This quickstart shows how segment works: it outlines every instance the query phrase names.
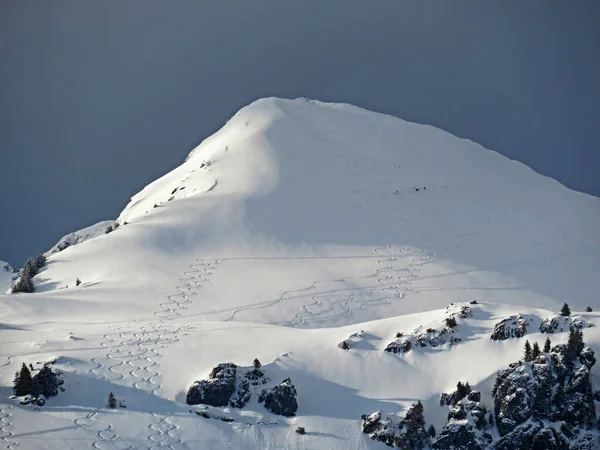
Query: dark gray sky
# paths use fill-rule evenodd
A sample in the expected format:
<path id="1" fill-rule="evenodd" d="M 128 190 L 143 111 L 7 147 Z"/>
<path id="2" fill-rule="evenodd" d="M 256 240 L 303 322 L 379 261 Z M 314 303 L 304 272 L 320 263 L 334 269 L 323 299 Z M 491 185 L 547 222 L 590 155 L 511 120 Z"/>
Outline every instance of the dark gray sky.
<path id="1" fill-rule="evenodd" d="M 351 103 L 414 121 L 435 125 L 518 160 L 572 188 L 600 196 L 600 2 L 596 0 L 561 1 L 380 1 L 348 0 L 302 1 L 280 0 L 158 1 L 7 0 L 0 2 L 0 167 L 2 190 L 0 197 L 0 258 L 21 265 L 26 257 L 50 248 L 63 234 L 105 219 L 115 218 L 133 193 L 180 163 L 188 152 L 242 106 L 262 96 L 306 97 Z"/>

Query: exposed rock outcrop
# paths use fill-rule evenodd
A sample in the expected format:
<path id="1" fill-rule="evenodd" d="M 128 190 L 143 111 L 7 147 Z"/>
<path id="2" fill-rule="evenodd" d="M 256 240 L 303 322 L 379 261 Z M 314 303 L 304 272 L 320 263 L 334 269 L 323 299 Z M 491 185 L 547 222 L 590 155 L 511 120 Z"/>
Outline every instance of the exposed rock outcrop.
<path id="1" fill-rule="evenodd" d="M 434 348 L 446 345 L 454 345 L 462 342 L 462 339 L 456 335 L 456 328 L 460 319 L 465 319 L 472 316 L 471 306 L 465 304 L 450 304 L 444 309 L 445 317 L 438 323 L 427 326 L 420 326 L 416 328 L 409 334 L 398 333 L 397 337 L 390 343 L 386 346 L 385 351 L 392 353 L 406 353 L 412 349 L 428 347 Z"/>
<path id="2" fill-rule="evenodd" d="M 371 439 L 381 442 L 393 447 L 398 447 L 402 449 L 423 449 L 430 444 L 430 437 L 425 429 L 425 425 L 423 405 L 419 402 L 409 408 L 404 418 L 399 423 L 395 423 L 390 416 L 383 418 L 381 412 L 375 412 L 371 414 L 362 416 L 362 432 L 369 435 Z"/>
<path id="3" fill-rule="evenodd" d="M 576 319 L 572 317 L 568 316 L 558 316 L 551 318 L 547 318 L 543 320 L 538 330 L 542 333 L 552 334 L 558 332 L 567 332 L 572 329 L 576 329 L 580 330 L 584 328 L 592 327 L 593 326 L 582 319 Z"/>
<path id="4" fill-rule="evenodd" d="M 446 405 L 450 407 L 448 421 L 431 447 L 437 450 L 452 450 L 456 449 L 475 450 L 482 450 L 488 447 L 492 440 L 492 436 L 488 431 L 490 425 L 487 419 L 488 412 L 486 407 L 480 403 L 481 396 L 478 391 L 473 391 L 468 384 L 458 383 L 457 390 L 450 394 L 443 393 L 440 399 L 440 405 Z"/>
<path id="5" fill-rule="evenodd" d="M 237 366 L 232 363 L 221 363 L 212 370 L 207 380 L 196 381 L 189 389 L 186 396 L 186 403 L 192 405 L 201 404 L 205 404 L 213 406 L 228 406 L 231 397 L 236 389 L 236 374 Z"/>
<path id="6" fill-rule="evenodd" d="M 259 402 L 264 403 L 265 408 L 275 414 L 288 417 L 295 416 L 298 408 L 297 397 L 297 392 L 295 387 L 291 382 L 290 378 L 287 378 L 280 384 L 268 391 L 263 389 L 259 398 Z"/>
<path id="7" fill-rule="evenodd" d="M 569 343 L 555 346 L 547 353 L 543 354 L 533 362 L 520 362 L 511 364 L 509 368 L 499 373 L 493 390 L 498 429 L 502 439 L 495 444 L 496 449 L 519 449 L 542 448 L 550 450 L 557 450 L 575 448 L 584 448 L 586 431 L 596 424 L 594 401 L 590 380 L 590 369 L 595 363 L 594 352 L 589 348 L 585 348 L 580 331 L 574 330 L 570 332 Z"/>
<path id="8" fill-rule="evenodd" d="M 494 329 L 490 337 L 493 340 L 505 340 L 511 338 L 519 338 L 524 336 L 527 332 L 527 330 L 532 321 L 526 318 L 522 314 L 517 314 L 503 319 L 495 325 Z"/>

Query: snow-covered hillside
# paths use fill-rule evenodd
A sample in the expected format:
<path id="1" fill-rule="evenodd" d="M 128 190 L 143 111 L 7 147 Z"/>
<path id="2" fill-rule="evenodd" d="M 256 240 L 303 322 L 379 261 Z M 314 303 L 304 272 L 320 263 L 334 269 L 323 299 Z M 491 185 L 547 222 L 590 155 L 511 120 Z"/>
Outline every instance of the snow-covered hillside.
<path id="1" fill-rule="evenodd" d="M 49 250 L 45 254 L 49 256 L 64 250 L 69 247 L 75 245 L 80 244 L 86 241 L 111 231 L 115 225 L 115 221 L 103 221 L 96 224 L 68 234 L 64 236 Z"/>
<path id="2" fill-rule="evenodd" d="M 13 278 L 18 275 L 19 269 L 13 267 L 8 263 L 0 260 L 0 293 L 5 293 L 10 289 Z"/>
<path id="3" fill-rule="evenodd" d="M 439 406 L 439 394 L 451 391 L 458 381 L 468 381 L 482 392 L 482 402 L 492 409 L 491 386 L 496 373 L 520 358 L 525 337 L 496 341 L 489 338 L 499 320 L 520 313 L 530 322 L 525 338 L 544 344 L 539 324 L 555 315 L 567 301 L 585 325 L 584 340 L 598 352 L 600 318 L 596 312 L 583 313 L 585 306 L 597 307 L 600 266 L 600 199 L 578 193 L 478 145 L 436 129 L 346 105 L 272 98 L 260 100 L 239 111 L 221 130 L 201 143 L 182 164 L 135 195 L 117 220 L 116 230 L 53 254 L 35 279 L 36 293 L 0 296 L 2 415 L 4 442 L 23 448 L 304 448 L 316 449 L 381 448 L 361 432 L 361 415 L 380 410 L 399 417 L 417 400 L 424 402 L 426 421 L 441 430 L 449 409 Z M 258 390 L 244 408 L 186 406 L 186 392 L 194 381 L 206 379 L 216 364 L 234 362 L 242 374 L 256 357 L 261 360 L 269 388 L 289 377 L 298 392 L 298 414 L 293 418 L 275 416 L 257 401 Z M 36 364 L 54 358 L 64 377 L 64 390 L 37 411 L 8 399 L 12 377 L 22 362 Z M 457 318 L 457 328 L 441 333 L 454 309 L 471 304 L 472 315 Z M 384 351 L 393 341 L 411 340 L 411 352 Z M 106 398 L 111 390 L 128 408 L 105 409 Z M 567 330 L 553 334 L 553 343 L 566 342 Z M 306 427 L 306 435 L 293 433 L 298 424 Z M 596 367 L 592 379 L 599 390 Z"/>

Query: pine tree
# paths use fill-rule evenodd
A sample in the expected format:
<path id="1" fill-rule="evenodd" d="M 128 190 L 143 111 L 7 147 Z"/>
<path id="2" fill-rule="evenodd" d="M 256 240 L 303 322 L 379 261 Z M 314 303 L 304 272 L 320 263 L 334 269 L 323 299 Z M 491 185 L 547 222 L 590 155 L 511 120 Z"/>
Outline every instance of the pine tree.
<path id="1" fill-rule="evenodd" d="M 111 392 L 110 391 L 108 398 L 108 402 L 107 404 L 108 408 L 113 408 L 113 409 L 117 407 L 117 401 L 113 393 Z"/>
<path id="2" fill-rule="evenodd" d="M 531 355 L 532 361 L 534 361 L 540 356 L 541 352 L 540 348 L 537 342 L 536 341 L 533 345 L 532 350 L 532 357 Z"/>
<path id="3" fill-rule="evenodd" d="M 262 366 L 261 362 L 256 358 L 255 358 L 253 362 L 253 365 L 254 369 L 258 371 Z"/>
<path id="4" fill-rule="evenodd" d="M 401 448 L 417 449 L 421 449 L 425 447 L 425 443 L 428 437 L 428 433 L 425 429 L 424 408 L 421 402 L 419 400 L 418 403 L 413 405 L 407 412 L 405 417 L 400 424 L 402 432 L 398 438 L 397 446 Z"/>
<path id="5" fill-rule="evenodd" d="M 571 328 L 569 334 L 567 345 L 565 353 L 565 357 L 566 363 L 570 366 L 572 366 L 572 362 L 577 358 L 585 346 L 583 339 L 583 332 L 580 330 L 575 328 Z"/>
<path id="6" fill-rule="evenodd" d="M 531 346 L 528 340 L 525 342 L 524 351 L 524 358 L 525 362 L 530 362 L 532 358 L 532 351 Z"/>
<path id="7" fill-rule="evenodd" d="M 551 349 L 551 342 L 549 338 L 547 336 L 547 338 L 544 345 L 543 350 L 544 353 L 550 353 Z"/>
<path id="8" fill-rule="evenodd" d="M 54 396 L 58 394 L 59 382 L 58 376 L 51 368 L 48 364 L 44 364 L 41 370 L 33 377 L 34 387 L 34 392 L 32 392 L 33 395 L 38 396 L 42 394 L 46 397 Z"/>
<path id="9" fill-rule="evenodd" d="M 457 384 L 455 399 L 455 403 L 463 399 L 469 394 L 471 390 L 470 386 L 468 382 L 464 385 L 459 381 Z"/>
<path id="10" fill-rule="evenodd" d="M 437 434 L 436 430 L 433 424 L 432 423 L 429 427 L 427 432 L 428 434 L 431 438 L 435 438 L 435 437 Z"/>
<path id="11" fill-rule="evenodd" d="M 498 389 L 502 383 L 502 379 L 499 371 L 493 385 L 492 392 L 493 396 L 495 396 Z"/>
<path id="12" fill-rule="evenodd" d="M 32 378 L 31 373 L 28 367 L 23 363 L 20 371 L 16 374 L 14 382 L 13 391 L 15 395 L 20 396 L 28 395 L 32 393 L 33 386 L 33 382 Z"/>
<path id="13" fill-rule="evenodd" d="M 593 312 L 593 310 L 591 306 L 587 306 L 585 311 L 588 312 Z"/>
<path id="14" fill-rule="evenodd" d="M 569 316 L 571 315 L 571 311 L 568 304 L 566 303 L 565 302 L 563 306 L 561 309 L 561 315 L 564 316 Z"/>

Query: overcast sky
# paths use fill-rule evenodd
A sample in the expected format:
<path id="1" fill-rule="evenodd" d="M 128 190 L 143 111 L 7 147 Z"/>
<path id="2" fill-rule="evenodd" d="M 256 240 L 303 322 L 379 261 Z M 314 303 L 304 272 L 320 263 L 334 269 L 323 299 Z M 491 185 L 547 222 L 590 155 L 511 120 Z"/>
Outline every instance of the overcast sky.
<path id="1" fill-rule="evenodd" d="M 21 266 L 26 257 L 49 249 L 63 234 L 118 215 L 134 192 L 181 163 L 187 153 L 245 104 L 263 96 L 309 97 L 327 101 L 347 102 L 417 122 L 435 125 L 520 161 L 574 189 L 600 196 L 600 2 L 596 0 L 560 1 L 448 1 L 352 0 L 302 1 L 280 0 L 159 1 L 5 0 L 0 3 L 0 258 Z"/>

